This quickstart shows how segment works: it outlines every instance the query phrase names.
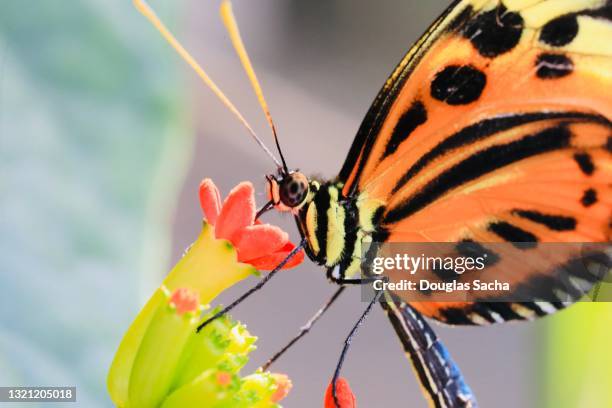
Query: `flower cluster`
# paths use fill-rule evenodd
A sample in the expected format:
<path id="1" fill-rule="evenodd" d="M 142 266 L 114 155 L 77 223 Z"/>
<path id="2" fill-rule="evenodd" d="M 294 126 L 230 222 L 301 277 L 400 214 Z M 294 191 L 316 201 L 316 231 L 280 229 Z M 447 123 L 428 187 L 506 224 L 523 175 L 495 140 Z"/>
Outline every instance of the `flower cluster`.
<path id="1" fill-rule="evenodd" d="M 217 187 L 209 180 L 203 180 L 200 190 L 200 198 L 205 220 L 200 235 L 145 305 L 125 334 L 110 368 L 107 382 L 110 395 L 116 406 L 135 408 L 161 407 L 166 408 L 200 406 L 224 408 L 243 408 L 250 407 L 267 408 L 278 407 L 278 403 L 292 389 L 288 376 L 259 371 L 243 377 L 239 373 L 248 360 L 248 355 L 254 348 L 255 337 L 250 335 L 244 326 L 227 316 L 215 320 L 196 333 L 198 325 L 213 315 L 216 310 L 203 314 L 209 303 L 224 290 L 260 270 L 272 269 L 295 248 L 282 229 L 255 221 L 255 203 L 252 185 L 243 182 L 232 191 L 222 205 Z M 284 268 L 295 266 L 303 260 L 303 253 L 298 253 Z"/>

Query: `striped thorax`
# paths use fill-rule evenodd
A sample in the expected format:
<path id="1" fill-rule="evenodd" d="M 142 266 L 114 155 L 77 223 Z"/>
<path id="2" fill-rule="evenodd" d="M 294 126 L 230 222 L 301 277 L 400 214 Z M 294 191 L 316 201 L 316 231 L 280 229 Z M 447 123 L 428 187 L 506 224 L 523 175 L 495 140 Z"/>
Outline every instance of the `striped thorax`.
<path id="1" fill-rule="evenodd" d="M 342 192 L 343 184 L 336 182 L 320 182 L 316 180 L 308 180 L 302 173 L 292 172 L 287 175 L 278 177 L 268 177 L 269 185 L 269 194 L 277 209 L 284 211 L 290 211 L 294 214 L 300 233 L 307 243 L 305 249 L 310 259 L 329 268 L 339 267 L 339 276 L 348 277 L 358 275 L 361 255 L 364 243 L 371 242 L 373 234 L 378 232 L 377 223 L 384 207 L 380 201 L 368 199 L 363 193 L 353 197 L 343 197 Z"/>

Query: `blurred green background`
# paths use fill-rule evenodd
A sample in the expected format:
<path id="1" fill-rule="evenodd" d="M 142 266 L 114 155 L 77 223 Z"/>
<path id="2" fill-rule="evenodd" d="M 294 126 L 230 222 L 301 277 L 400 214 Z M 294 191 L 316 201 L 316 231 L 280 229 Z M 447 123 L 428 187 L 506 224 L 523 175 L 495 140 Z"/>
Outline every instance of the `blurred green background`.
<path id="1" fill-rule="evenodd" d="M 191 132 L 186 131 L 183 111 L 186 101 L 173 56 L 148 28 L 147 23 L 132 9 L 130 1 L 0 1 L 0 385 L 77 385 L 79 406 L 109 406 L 104 379 L 118 340 L 151 289 L 148 283 L 168 268 L 171 211 L 188 162 Z M 171 19 L 176 6 L 161 9 Z"/>
<path id="2" fill-rule="evenodd" d="M 196 195 L 200 178 L 212 177 L 226 192 L 240 180 L 252 180 L 263 194 L 263 175 L 272 168 L 241 129 L 131 5 L 131 1 L 0 0 L 0 385 L 77 385 L 79 407 L 111 406 L 105 390 L 106 371 L 122 334 L 162 276 L 198 232 L 200 215 Z M 340 0 L 313 1 L 289 0 L 234 1 L 234 8 L 279 128 L 290 164 L 307 172 L 334 175 L 369 104 L 397 60 L 448 2 Z M 471 329 L 440 328 L 440 332 L 484 407 L 612 407 L 612 306 L 583 304 L 540 322 Z M 383 315 L 374 314 L 355 342 L 344 372 L 353 385 L 361 406 L 424 406 L 417 384 Z M 153 5 L 252 121 L 260 133 L 267 136 L 265 122 L 217 18 L 217 1 L 155 1 Z M 305 265 L 276 279 L 263 295 L 235 312 L 261 340 L 254 368 L 273 352 L 308 318 L 332 290 L 316 266 Z M 347 330 L 363 308 L 356 292 L 332 310 L 313 333 L 276 366 L 293 378 L 295 386 L 286 407 L 318 407 Z M 270 218 L 296 234 L 291 219 Z M 226 302 L 243 289 L 241 285 L 222 298 Z"/>

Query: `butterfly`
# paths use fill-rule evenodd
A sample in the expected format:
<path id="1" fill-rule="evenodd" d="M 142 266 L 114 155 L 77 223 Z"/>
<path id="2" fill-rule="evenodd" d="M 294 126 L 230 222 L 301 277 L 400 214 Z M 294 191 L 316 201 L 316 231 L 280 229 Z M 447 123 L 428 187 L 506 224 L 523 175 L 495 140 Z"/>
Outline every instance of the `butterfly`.
<path id="1" fill-rule="evenodd" d="M 612 5 L 611 0 L 462 0 L 453 2 L 410 49 L 390 75 L 367 112 L 336 179 L 315 181 L 298 171 L 289 170 L 279 147 L 278 173 L 267 176 L 270 201 L 261 213 L 272 208 L 293 213 L 308 257 L 325 268 L 329 279 L 342 286 L 365 281 L 359 277 L 363 247 L 368 242 L 445 242 L 468 243 L 481 247 L 487 243 L 529 243 L 533 246 L 550 242 L 609 242 L 612 217 L 612 93 Z M 480 325 L 542 317 L 567 306 L 567 301 L 509 302 L 412 302 L 391 291 L 383 291 L 381 303 L 415 369 L 430 404 L 436 407 L 475 407 L 475 397 L 424 317 L 453 325 Z M 279 145 L 269 111 L 227 2 L 222 16 Z M 545 280 L 551 271 L 521 264 L 520 281 Z M 256 137 L 244 119 L 201 69 L 198 73 Z M 509 257 L 499 256 L 496 267 L 508 267 Z M 335 372 L 336 380 L 348 345 Z M 576 253 L 558 262 L 572 262 Z M 580 276 L 593 284 L 594 276 Z"/>

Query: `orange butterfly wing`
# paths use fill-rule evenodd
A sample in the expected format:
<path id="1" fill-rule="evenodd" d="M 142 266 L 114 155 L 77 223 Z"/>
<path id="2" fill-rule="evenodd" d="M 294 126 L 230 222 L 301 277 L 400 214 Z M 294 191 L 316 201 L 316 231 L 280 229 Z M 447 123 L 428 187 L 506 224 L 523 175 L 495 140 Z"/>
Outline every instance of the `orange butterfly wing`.
<path id="1" fill-rule="evenodd" d="M 612 29 L 612 3 L 595 0 L 573 2 L 508 0 L 499 1 L 464 1 L 452 5 L 402 61 L 385 85 L 366 116 L 340 175 L 345 196 L 360 194 L 385 203 L 378 239 L 390 242 L 455 242 L 463 240 L 482 242 L 606 242 L 610 240 L 610 223 L 612 212 L 612 92 Z M 412 306 L 426 315 L 451 323 L 469 324 L 526 318 L 545 314 L 563 306 L 557 303 L 536 305 L 415 302 Z M 541 277 L 551 272 L 522 265 L 516 276 L 523 280 Z M 566 254 L 569 262 L 575 254 Z"/>

